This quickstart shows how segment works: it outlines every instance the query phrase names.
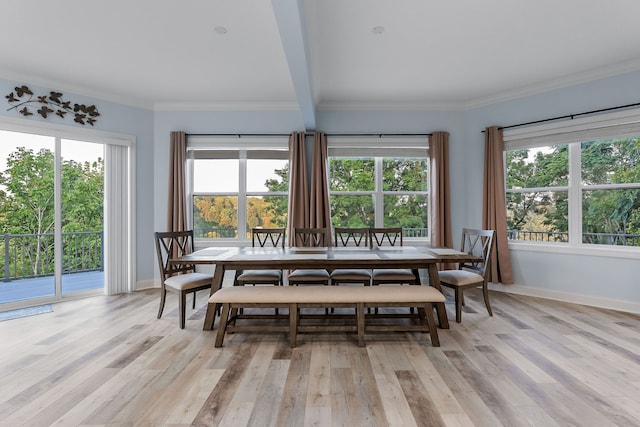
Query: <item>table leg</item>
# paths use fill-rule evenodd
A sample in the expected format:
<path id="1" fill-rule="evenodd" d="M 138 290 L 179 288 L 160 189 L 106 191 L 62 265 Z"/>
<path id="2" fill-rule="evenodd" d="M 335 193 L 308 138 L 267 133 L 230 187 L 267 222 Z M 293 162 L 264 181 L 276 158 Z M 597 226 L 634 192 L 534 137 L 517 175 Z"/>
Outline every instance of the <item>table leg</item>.
<path id="1" fill-rule="evenodd" d="M 223 265 L 215 265 L 214 270 L 210 295 L 211 295 L 221 288 L 223 280 L 225 270 Z M 216 310 L 216 303 L 208 303 L 204 323 L 203 330 L 212 330 L 214 326 Z"/>
<path id="2" fill-rule="evenodd" d="M 429 282 L 430 286 L 435 287 L 438 291 L 443 292 L 440 284 L 438 271 L 437 266 L 434 262 L 428 266 Z M 446 311 L 445 304 L 443 303 L 436 303 L 435 306 L 438 317 L 439 326 L 444 329 L 449 329 L 449 324 Z"/>

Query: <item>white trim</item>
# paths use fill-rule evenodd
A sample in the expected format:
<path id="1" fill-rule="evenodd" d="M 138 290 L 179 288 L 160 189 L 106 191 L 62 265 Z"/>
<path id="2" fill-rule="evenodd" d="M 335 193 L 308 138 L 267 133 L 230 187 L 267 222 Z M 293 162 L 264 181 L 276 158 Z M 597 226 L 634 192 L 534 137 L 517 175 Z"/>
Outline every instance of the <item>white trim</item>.
<path id="1" fill-rule="evenodd" d="M 239 134 L 235 135 L 187 135 L 186 140 L 187 150 L 199 150 L 203 149 L 210 150 L 238 150 L 243 149 L 248 150 L 255 149 L 288 150 L 288 136 L 276 135 L 252 136 L 246 136 Z"/>
<path id="2" fill-rule="evenodd" d="M 143 290 L 160 288 L 160 282 L 159 280 L 151 279 L 146 279 L 148 280 L 143 280 L 135 282 L 135 291 L 139 291 Z"/>
<path id="3" fill-rule="evenodd" d="M 488 288 L 495 291 L 518 295 L 535 297 L 558 301 L 619 311 L 640 314 L 640 303 L 631 301 L 610 299 L 585 295 L 571 293 L 522 285 L 506 285 L 490 283 Z"/>
<path id="4" fill-rule="evenodd" d="M 581 244 L 574 245 L 565 243 L 556 243 L 521 241 L 508 241 L 509 251 L 533 252 L 554 253 L 558 254 L 581 255 L 599 257 L 630 259 L 636 259 L 640 260 L 640 250 L 635 247 L 626 247 L 610 245 L 603 245 Z"/>
<path id="5" fill-rule="evenodd" d="M 273 102 L 264 101 L 266 102 L 254 101 L 256 102 L 176 102 L 156 103 L 152 106 L 154 111 L 171 111 L 175 112 L 180 111 L 270 111 L 298 111 L 299 107 L 298 103 L 293 101 Z"/>
<path id="6" fill-rule="evenodd" d="M 598 139 L 627 136 L 637 136 L 640 132 L 640 108 L 626 110 L 581 117 L 572 120 L 568 119 L 559 121 L 525 126 L 504 130 L 505 150 L 510 150 L 543 146 L 564 144 L 574 142 L 590 141 Z"/>
<path id="7" fill-rule="evenodd" d="M 130 135 L 72 126 L 27 119 L 0 116 L 0 125 L 3 130 L 32 134 L 40 134 L 37 132 L 45 132 L 47 136 L 59 137 L 63 139 L 74 139 L 78 140 L 89 139 L 93 142 L 106 143 L 117 145 L 130 145 L 135 144 L 135 137 Z"/>

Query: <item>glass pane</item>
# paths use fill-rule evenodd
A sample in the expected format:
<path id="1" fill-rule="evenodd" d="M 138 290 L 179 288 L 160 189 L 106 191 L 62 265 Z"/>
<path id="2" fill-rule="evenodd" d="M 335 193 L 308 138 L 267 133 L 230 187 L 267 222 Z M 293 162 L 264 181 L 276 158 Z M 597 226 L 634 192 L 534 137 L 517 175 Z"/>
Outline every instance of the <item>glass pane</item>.
<path id="1" fill-rule="evenodd" d="M 279 191 L 288 192 L 288 177 L 289 173 L 288 160 L 264 159 L 247 159 L 247 192 L 275 192 Z"/>
<path id="2" fill-rule="evenodd" d="M 427 191 L 428 175 L 428 163 L 426 158 L 385 158 L 383 161 L 383 189 L 386 191 Z"/>
<path id="3" fill-rule="evenodd" d="M 62 249 L 62 293 L 70 292 L 104 287 L 103 244 L 104 160 L 104 145 L 94 143 L 69 140 L 61 140 L 62 171 L 61 175 Z"/>
<path id="4" fill-rule="evenodd" d="M 265 196 L 263 197 L 251 196 L 247 198 L 247 237 L 251 238 L 251 229 L 256 227 L 271 228 L 286 227 L 287 223 L 288 201 L 288 196 Z"/>
<path id="5" fill-rule="evenodd" d="M 236 238 L 238 226 L 238 196 L 193 196 L 194 232 L 194 236 L 200 238 Z"/>
<path id="6" fill-rule="evenodd" d="M 583 185 L 602 184 L 635 183 L 640 182 L 640 137 L 634 138 L 626 138 L 602 141 L 597 141 L 581 143 L 582 181 Z"/>
<path id="7" fill-rule="evenodd" d="M 54 159 L 55 142 L 54 138 L 13 132 L 0 131 L 0 226 L 5 238 L 0 240 L 0 252 L 4 258 L 3 280 L 0 284 L 0 303 L 22 300 L 39 297 L 55 295 L 54 262 Z"/>
<path id="8" fill-rule="evenodd" d="M 333 227 L 373 227 L 375 223 L 374 206 L 374 200 L 372 195 L 337 195 L 333 194 L 330 199 L 332 223 Z"/>
<path id="9" fill-rule="evenodd" d="M 507 206 L 507 220 L 508 238 L 512 240 L 546 241 L 559 242 L 568 242 L 568 194 L 565 190 L 555 192 L 508 193 L 506 198 Z"/>
<path id="10" fill-rule="evenodd" d="M 405 237 L 428 237 L 428 197 L 424 195 L 408 195 L 392 196 L 386 195 L 384 198 L 384 227 L 403 227 L 403 232 Z"/>
<path id="11" fill-rule="evenodd" d="M 564 186 L 568 185 L 568 145 L 558 145 L 519 150 L 510 150 L 506 152 L 506 189 L 513 189 L 538 188 L 560 186 Z"/>
<path id="12" fill-rule="evenodd" d="M 375 169 L 375 163 L 373 158 L 331 158 L 329 166 L 329 181 L 330 191 L 374 191 L 375 187 L 374 175 Z"/>
<path id="13" fill-rule="evenodd" d="M 620 189 L 618 190 L 605 190 L 583 191 L 582 203 L 583 227 L 583 243 L 613 245 L 640 246 L 640 189 Z"/>
<path id="14" fill-rule="evenodd" d="M 193 189 L 195 193 L 211 193 L 220 192 L 231 193 L 239 191 L 239 159 L 197 159 L 193 161 L 194 177 Z"/>

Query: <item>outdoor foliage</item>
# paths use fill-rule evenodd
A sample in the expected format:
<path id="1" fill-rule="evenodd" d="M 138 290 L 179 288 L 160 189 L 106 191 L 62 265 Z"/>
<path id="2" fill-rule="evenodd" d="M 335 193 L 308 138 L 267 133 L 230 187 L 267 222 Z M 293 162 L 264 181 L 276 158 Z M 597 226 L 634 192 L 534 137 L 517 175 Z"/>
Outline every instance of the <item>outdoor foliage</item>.
<path id="1" fill-rule="evenodd" d="M 42 149 L 37 152 L 23 147 L 19 147 L 7 157 L 5 170 L 0 173 L 0 228 L 4 234 L 26 236 L 14 237 L 11 263 L 15 271 L 15 276 L 24 275 L 40 275 L 53 273 L 54 223 L 54 153 L 47 149 Z M 63 240 L 63 264 L 66 270 L 76 270 L 79 266 L 84 269 L 101 268 L 101 234 L 103 227 L 103 188 L 104 166 L 102 158 L 95 162 L 82 164 L 72 160 L 63 160 L 61 167 L 62 178 L 61 185 L 62 221 L 62 234 L 74 232 L 96 232 L 90 236 L 77 237 L 65 236 Z M 93 255 L 91 260 L 84 259 L 80 261 L 75 257 L 79 246 Z"/>
<path id="2" fill-rule="evenodd" d="M 538 150 L 532 157 L 529 150 L 515 150 L 506 152 L 507 176 L 507 189 L 533 189 L 529 192 L 512 192 L 507 195 L 508 229 L 554 233 L 555 239 L 565 241 L 568 230 L 569 208 L 568 198 L 569 166 L 568 145 L 557 145 L 545 150 Z M 610 243 L 598 240 L 598 235 L 627 235 L 640 234 L 640 189 L 636 188 L 603 188 L 583 190 L 581 194 L 582 202 L 583 241 L 587 243 Z M 622 138 L 610 140 L 585 142 L 581 143 L 581 182 L 583 186 L 640 183 L 640 138 Z"/>
<path id="3" fill-rule="evenodd" d="M 375 225 L 375 218 L 373 193 L 375 189 L 375 162 L 373 158 L 360 159 L 356 158 L 330 158 L 330 169 L 329 185 L 332 192 L 342 192 L 347 194 L 332 194 L 330 201 L 333 227 L 371 227 Z M 384 195 L 384 226 L 401 226 L 426 232 L 427 222 L 427 197 L 413 192 L 427 190 L 427 162 L 423 159 L 386 159 L 383 163 L 383 190 L 388 191 L 401 192 L 397 195 Z M 196 196 L 193 201 L 194 211 L 194 228 L 200 236 L 215 238 L 225 237 L 230 238 L 236 237 L 238 198 L 234 196 Z M 247 230 L 256 227 L 285 227 L 287 222 L 288 196 L 248 196 L 247 201 Z M 289 184 L 289 170 L 288 165 L 284 168 L 274 170 L 276 178 L 269 179 L 264 183 L 270 192 L 287 192 Z M 371 194 L 350 194 L 354 192 L 362 192 Z"/>

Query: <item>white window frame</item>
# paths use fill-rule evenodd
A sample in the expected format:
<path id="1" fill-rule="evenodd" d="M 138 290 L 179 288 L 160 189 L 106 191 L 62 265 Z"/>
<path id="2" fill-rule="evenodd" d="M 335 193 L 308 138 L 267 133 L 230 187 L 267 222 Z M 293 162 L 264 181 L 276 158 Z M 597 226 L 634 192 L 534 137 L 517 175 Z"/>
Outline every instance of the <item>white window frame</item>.
<path id="1" fill-rule="evenodd" d="M 383 191 L 383 158 L 418 158 L 425 157 L 429 165 L 429 153 L 428 136 L 399 136 L 389 137 L 372 135 L 352 137 L 348 136 L 327 136 L 328 158 L 374 158 L 374 191 L 333 191 L 329 189 L 329 198 L 332 194 L 350 196 L 373 196 L 374 202 L 375 227 L 384 227 L 384 196 L 420 195 L 426 197 L 428 205 L 428 213 L 432 207 L 428 191 Z M 430 243 L 431 215 L 427 216 L 427 236 L 420 238 L 405 237 L 404 241 L 409 240 L 413 243 Z"/>
<path id="2" fill-rule="evenodd" d="M 60 161 L 60 145 L 62 140 L 75 140 L 103 144 L 105 149 L 104 189 L 105 193 L 104 224 L 105 287 L 102 293 L 109 295 L 132 292 L 136 287 L 135 279 L 136 275 L 135 250 L 136 246 L 136 140 L 134 136 L 52 123 L 31 120 L 0 117 L 0 130 L 41 135 L 55 138 L 57 162 Z M 3 309 L 11 309 L 39 303 L 55 302 L 66 299 L 80 298 L 90 295 L 95 295 L 95 290 L 84 293 L 60 294 L 60 284 L 57 280 L 56 287 L 58 296 L 3 304 Z M 56 221 L 59 225 L 59 204 L 57 199 L 56 204 Z M 56 235 L 61 232 L 56 225 Z M 59 187 L 55 195 L 59 197 Z"/>
<path id="3" fill-rule="evenodd" d="M 248 231 L 246 226 L 247 220 L 247 198 L 254 196 L 288 196 L 288 192 L 247 192 L 247 160 L 249 151 L 277 151 L 288 159 L 288 136 L 244 136 L 240 135 L 228 136 L 204 135 L 187 135 L 187 164 L 185 173 L 187 184 L 187 217 L 188 227 L 193 229 L 193 196 L 238 196 L 238 213 L 237 238 L 197 238 L 195 242 L 219 243 L 225 245 L 246 245 L 250 243 L 250 238 L 245 238 Z M 194 170 L 193 163 L 195 159 L 195 152 L 199 152 L 198 156 L 205 159 L 208 151 L 231 152 L 237 153 L 236 156 L 227 158 L 237 158 L 239 162 L 238 179 L 238 192 L 194 192 Z"/>
<path id="4" fill-rule="evenodd" d="M 556 242 L 509 241 L 509 248 L 520 250 L 576 254 L 599 255 L 626 258 L 640 258 L 640 247 L 619 246 L 582 243 L 582 195 L 585 190 L 618 189 L 631 188 L 640 189 L 640 183 L 595 185 L 582 185 L 581 160 L 581 142 L 630 137 L 640 136 L 640 110 L 635 109 L 608 113 L 561 122 L 544 124 L 504 130 L 505 166 L 505 182 L 507 169 L 506 160 L 506 151 L 567 144 L 569 155 L 569 178 L 567 186 L 543 188 L 506 190 L 508 193 L 555 190 L 568 190 L 568 229 L 569 243 Z"/>

